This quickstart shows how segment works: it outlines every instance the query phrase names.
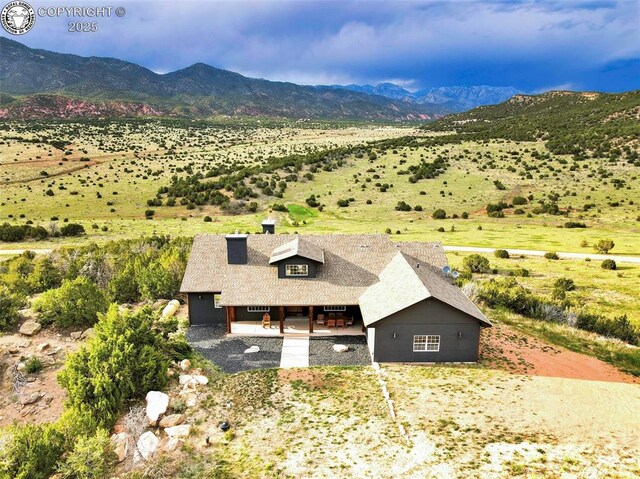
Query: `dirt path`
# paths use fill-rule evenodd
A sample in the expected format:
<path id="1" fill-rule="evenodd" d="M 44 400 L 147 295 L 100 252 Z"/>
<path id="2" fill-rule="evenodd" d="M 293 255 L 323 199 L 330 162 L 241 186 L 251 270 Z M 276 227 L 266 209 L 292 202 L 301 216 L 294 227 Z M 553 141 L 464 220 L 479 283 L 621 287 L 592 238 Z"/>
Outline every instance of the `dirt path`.
<path id="1" fill-rule="evenodd" d="M 621 372 L 615 367 L 596 358 L 571 351 L 545 343 L 531 336 L 526 335 L 504 324 L 496 323 L 494 327 L 483 330 L 481 341 L 481 355 L 489 366 L 519 374 L 524 374 L 530 376 L 538 376 L 612 382 L 640 384 L 640 378 Z"/>

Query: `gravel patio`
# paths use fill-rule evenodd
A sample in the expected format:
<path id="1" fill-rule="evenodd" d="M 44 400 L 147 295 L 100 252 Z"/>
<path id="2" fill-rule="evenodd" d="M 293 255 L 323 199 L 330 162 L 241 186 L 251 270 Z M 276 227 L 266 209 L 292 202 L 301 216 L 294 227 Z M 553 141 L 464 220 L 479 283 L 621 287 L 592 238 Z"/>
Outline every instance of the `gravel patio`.
<path id="1" fill-rule="evenodd" d="M 248 370 L 273 368 L 277 368 L 280 364 L 283 338 L 279 337 L 225 337 L 225 325 L 219 327 L 200 327 L 196 326 L 188 328 L 186 336 L 188 341 L 195 350 L 218 366 L 226 373 L 235 373 Z M 260 351 L 256 353 L 244 354 L 245 350 L 252 346 L 258 346 Z"/>
<path id="2" fill-rule="evenodd" d="M 321 336 L 315 337 L 311 336 L 309 350 L 309 366 L 330 366 L 334 365 L 347 366 L 365 366 L 371 364 L 371 357 L 366 342 L 366 336 Z M 342 344 L 349 347 L 349 351 L 342 353 L 333 350 L 334 344 Z"/>

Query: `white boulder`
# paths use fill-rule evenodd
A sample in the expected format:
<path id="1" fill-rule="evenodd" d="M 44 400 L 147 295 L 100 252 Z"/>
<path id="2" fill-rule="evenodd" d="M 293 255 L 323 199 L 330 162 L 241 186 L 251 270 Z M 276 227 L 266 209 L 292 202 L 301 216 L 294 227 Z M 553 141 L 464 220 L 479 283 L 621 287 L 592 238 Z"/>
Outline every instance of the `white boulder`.
<path id="1" fill-rule="evenodd" d="M 179 378 L 179 384 L 182 385 L 183 385 L 192 381 L 193 377 L 194 376 L 186 374 L 184 375 L 180 375 Z"/>
<path id="2" fill-rule="evenodd" d="M 248 354 L 255 353 L 259 352 L 260 350 L 259 346 L 255 346 L 255 345 L 250 347 L 244 351 L 244 354 Z"/>
<path id="3" fill-rule="evenodd" d="M 178 300 L 172 300 L 163 308 L 162 315 L 164 317 L 172 317 L 178 310 L 180 306 L 180 304 Z"/>
<path id="4" fill-rule="evenodd" d="M 164 430 L 170 438 L 175 438 L 186 437 L 190 434 L 191 428 L 191 424 L 184 424 L 164 429 Z"/>
<path id="5" fill-rule="evenodd" d="M 349 347 L 345 345 L 341 344 L 336 344 L 334 345 L 333 346 L 333 350 L 340 353 L 347 352 L 349 349 Z"/>
<path id="6" fill-rule="evenodd" d="M 159 441 L 156 435 L 152 431 L 147 431 L 140 436 L 137 443 L 137 451 L 142 458 L 142 459 L 147 460 L 150 456 L 154 454 L 158 447 Z"/>
<path id="7" fill-rule="evenodd" d="M 209 381 L 207 377 L 203 375 L 194 375 L 193 378 L 197 383 L 201 385 L 205 385 L 208 384 Z"/>
<path id="8" fill-rule="evenodd" d="M 189 370 L 191 366 L 191 363 L 189 359 L 183 359 L 179 364 L 180 369 L 185 372 Z"/>
<path id="9" fill-rule="evenodd" d="M 169 403 L 169 396 L 166 394 L 159 391 L 149 391 L 146 396 L 146 400 L 147 404 L 146 409 L 146 413 L 150 423 L 156 423 L 162 414 L 166 413 Z"/>

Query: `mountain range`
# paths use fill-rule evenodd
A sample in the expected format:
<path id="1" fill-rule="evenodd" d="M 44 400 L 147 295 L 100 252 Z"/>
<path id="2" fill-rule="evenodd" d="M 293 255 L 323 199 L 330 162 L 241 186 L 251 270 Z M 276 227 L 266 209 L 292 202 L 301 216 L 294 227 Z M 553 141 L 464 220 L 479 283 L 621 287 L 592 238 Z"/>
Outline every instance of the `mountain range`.
<path id="1" fill-rule="evenodd" d="M 307 86 L 246 77 L 240 74 L 200 63 L 165 74 L 159 74 L 137 64 L 112 58 L 79 56 L 32 48 L 0 36 L 0 118 L 61 118 L 107 116 L 177 116 L 203 118 L 221 115 L 370 120 L 432 120 L 453 112 L 464 111 L 479 105 L 501 102 L 519 92 L 515 88 L 482 86 L 433 88 L 412 92 L 390 82 L 377 85 L 329 85 Z"/>
<path id="2" fill-rule="evenodd" d="M 475 86 L 455 86 L 435 87 L 412 92 L 398 85 L 389 82 L 376 85 L 358 85 L 352 84 L 343 86 L 339 85 L 330 85 L 331 88 L 348 90 L 373 95 L 378 95 L 397 100 L 415 104 L 430 105 L 437 105 L 452 113 L 462 112 L 479 106 L 502 103 L 515 95 L 525 93 L 513 87 Z"/>

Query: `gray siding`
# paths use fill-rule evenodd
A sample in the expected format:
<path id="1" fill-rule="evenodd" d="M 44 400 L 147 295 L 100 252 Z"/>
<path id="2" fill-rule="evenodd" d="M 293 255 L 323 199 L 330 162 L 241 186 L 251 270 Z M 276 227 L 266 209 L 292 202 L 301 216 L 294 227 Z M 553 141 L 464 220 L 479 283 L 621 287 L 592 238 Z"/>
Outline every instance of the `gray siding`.
<path id="1" fill-rule="evenodd" d="M 317 264 L 313 261 L 303 257 L 295 256 L 281 261 L 278 264 L 278 277 L 290 279 L 291 278 L 299 279 L 308 278 L 315 278 L 316 276 Z M 309 275 L 305 277 L 301 276 L 293 276 L 295 277 L 286 276 L 285 271 L 285 266 L 291 264 L 304 264 L 308 265 L 308 269 Z"/>
<path id="2" fill-rule="evenodd" d="M 478 358 L 480 324 L 478 320 L 435 299 L 431 298 L 403 310 L 370 326 L 375 329 L 374 360 L 380 362 L 476 362 Z M 413 335 L 440 335 L 440 350 L 436 352 L 413 352 Z M 463 337 L 457 336 L 460 331 Z"/>
<path id="3" fill-rule="evenodd" d="M 209 325 L 221 323 L 225 323 L 226 321 L 225 308 L 214 308 L 214 293 L 188 293 L 188 308 L 189 320 L 191 325 Z"/>

